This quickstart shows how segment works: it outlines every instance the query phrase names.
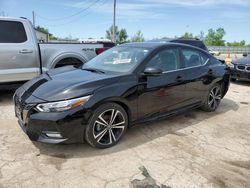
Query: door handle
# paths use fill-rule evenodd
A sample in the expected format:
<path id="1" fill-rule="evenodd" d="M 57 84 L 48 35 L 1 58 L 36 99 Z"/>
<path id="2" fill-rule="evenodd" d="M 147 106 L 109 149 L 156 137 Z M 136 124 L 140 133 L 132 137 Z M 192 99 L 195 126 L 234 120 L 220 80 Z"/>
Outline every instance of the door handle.
<path id="1" fill-rule="evenodd" d="M 177 83 L 178 82 L 182 81 L 182 77 L 181 76 L 177 76 L 176 79 Z"/>
<path id="2" fill-rule="evenodd" d="M 33 52 L 32 50 L 24 49 L 23 49 L 18 52 L 22 54 L 33 53 Z"/>

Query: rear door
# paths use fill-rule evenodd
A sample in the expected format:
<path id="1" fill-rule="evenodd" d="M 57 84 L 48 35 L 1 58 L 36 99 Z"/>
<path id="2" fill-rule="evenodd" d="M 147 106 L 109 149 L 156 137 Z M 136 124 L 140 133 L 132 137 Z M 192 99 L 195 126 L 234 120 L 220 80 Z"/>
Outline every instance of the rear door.
<path id="1" fill-rule="evenodd" d="M 181 57 L 185 72 L 186 88 L 186 95 L 188 102 L 188 104 L 193 104 L 202 102 L 207 91 L 208 83 L 209 76 L 212 76 L 213 72 L 213 71 L 208 68 L 207 63 L 209 63 L 209 57 L 204 53 L 196 49 L 187 47 L 181 47 Z"/>
<path id="2" fill-rule="evenodd" d="M 186 96 L 185 95 L 185 81 L 183 80 L 185 73 L 181 68 L 178 48 L 168 48 L 160 51 L 147 63 L 146 67 L 153 67 L 160 68 L 163 72 L 163 74 L 159 76 L 147 76 L 145 85 L 140 85 L 140 94 L 138 100 L 138 114 L 139 118 L 147 117 L 152 115 L 177 109 L 185 105 Z"/>
<path id="3" fill-rule="evenodd" d="M 0 20 L 0 82 L 6 82 L 19 81 L 28 80 L 35 76 L 39 74 L 39 63 L 38 58 L 37 51 L 35 51 L 35 41 L 31 38 L 27 36 L 27 33 L 31 33 L 30 28 L 21 21 Z"/>

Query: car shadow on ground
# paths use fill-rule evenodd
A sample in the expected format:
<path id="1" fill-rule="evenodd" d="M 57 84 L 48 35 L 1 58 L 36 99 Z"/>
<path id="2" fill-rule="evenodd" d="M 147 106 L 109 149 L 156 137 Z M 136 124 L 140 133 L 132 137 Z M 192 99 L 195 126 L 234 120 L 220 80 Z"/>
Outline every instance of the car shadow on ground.
<path id="1" fill-rule="evenodd" d="M 239 106 L 236 102 L 228 98 L 224 98 L 221 103 L 220 107 L 218 108 L 216 112 L 204 112 L 198 109 L 194 110 L 175 116 L 166 119 L 144 124 L 140 124 L 129 129 L 122 140 L 116 145 L 110 148 L 106 149 L 99 149 L 93 148 L 86 143 L 82 144 L 55 145 L 53 145 L 35 142 L 32 143 L 40 150 L 40 154 L 47 155 L 52 157 L 68 159 L 71 158 L 84 158 L 103 155 L 106 155 L 134 148 L 141 145 L 154 140 L 158 138 L 173 134 L 179 136 L 186 136 L 191 133 L 184 134 L 178 131 L 184 129 L 187 127 L 195 125 L 205 120 L 225 113 L 229 111 L 238 111 Z"/>
<path id="2" fill-rule="evenodd" d="M 231 83 L 242 86 L 250 86 L 250 81 L 246 81 L 238 80 L 236 81 L 231 81 Z"/>

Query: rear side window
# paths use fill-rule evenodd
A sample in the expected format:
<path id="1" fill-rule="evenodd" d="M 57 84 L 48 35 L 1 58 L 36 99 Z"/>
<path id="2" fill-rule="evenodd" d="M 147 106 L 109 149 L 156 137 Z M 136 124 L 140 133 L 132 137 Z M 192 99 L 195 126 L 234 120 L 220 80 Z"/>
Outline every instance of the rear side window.
<path id="1" fill-rule="evenodd" d="M 149 67 L 160 68 L 163 72 L 176 70 L 180 68 L 180 65 L 178 55 L 178 49 L 166 49 L 159 52 L 148 62 L 147 67 Z"/>
<path id="2" fill-rule="evenodd" d="M 21 43 L 27 41 L 27 38 L 25 30 L 23 25 L 21 22 L 11 21 L 0 21 L 0 43 Z"/>
<path id="3" fill-rule="evenodd" d="M 204 65 L 208 60 L 208 57 L 204 54 L 198 51 L 190 49 L 182 49 L 181 52 L 182 52 L 182 56 L 184 60 L 185 67 L 192 67 Z"/>

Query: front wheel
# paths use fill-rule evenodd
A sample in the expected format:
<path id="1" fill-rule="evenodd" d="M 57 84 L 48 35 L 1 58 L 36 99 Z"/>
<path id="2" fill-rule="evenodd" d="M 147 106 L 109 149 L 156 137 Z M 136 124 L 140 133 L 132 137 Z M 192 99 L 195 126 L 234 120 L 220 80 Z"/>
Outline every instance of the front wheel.
<path id="1" fill-rule="evenodd" d="M 222 94 L 221 85 L 217 84 L 215 84 L 209 91 L 209 93 L 207 97 L 206 101 L 202 108 L 202 110 L 210 112 L 215 111 L 219 105 L 221 100 Z"/>
<path id="2" fill-rule="evenodd" d="M 108 148 L 116 144 L 122 137 L 125 133 L 128 125 L 128 117 L 126 111 L 119 105 L 115 103 L 109 103 L 102 105 L 95 110 L 90 122 L 86 127 L 85 138 L 88 143 L 94 147 L 101 148 Z"/>

